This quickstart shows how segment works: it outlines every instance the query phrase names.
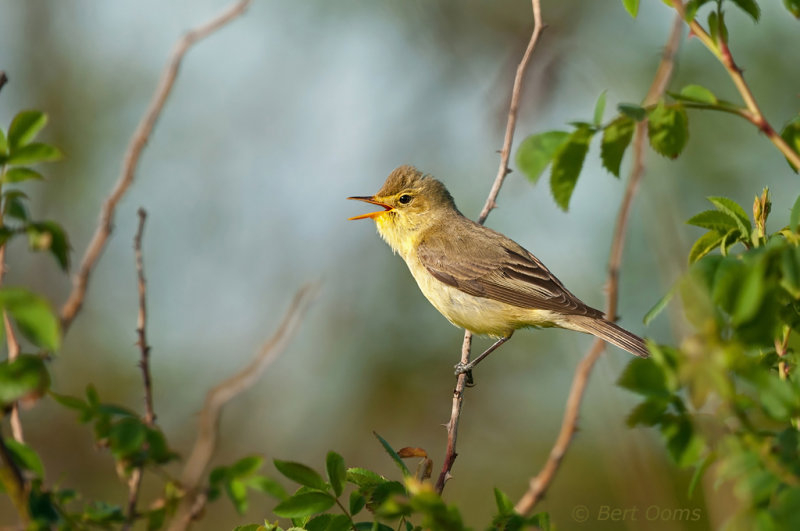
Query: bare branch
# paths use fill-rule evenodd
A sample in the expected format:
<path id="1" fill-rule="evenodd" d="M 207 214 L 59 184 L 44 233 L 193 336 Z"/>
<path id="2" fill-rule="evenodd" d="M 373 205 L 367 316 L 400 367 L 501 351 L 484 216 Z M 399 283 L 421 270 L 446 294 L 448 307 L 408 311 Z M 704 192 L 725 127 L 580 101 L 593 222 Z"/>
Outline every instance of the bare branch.
<path id="1" fill-rule="evenodd" d="M 147 317 L 146 304 L 146 282 L 144 274 L 141 245 L 145 221 L 147 214 L 143 208 L 138 209 L 139 224 L 134 240 L 134 245 L 139 302 L 139 309 L 137 319 L 137 326 L 138 344 L 141 353 L 140 366 L 142 371 L 145 396 L 145 412 L 144 421 L 148 426 L 152 426 L 156 417 L 154 412 L 152 392 L 152 381 L 149 362 L 150 356 L 150 347 L 147 341 L 146 332 L 146 321 Z"/>
<path id="2" fill-rule="evenodd" d="M 532 5 L 534 25 L 527 48 L 517 68 L 512 90 L 504 141 L 501 151 L 501 159 L 498 172 L 477 222 L 483 225 L 491 210 L 496 207 L 496 200 L 505 178 L 509 171 L 508 167 L 520 98 L 522 91 L 522 83 L 527 66 L 544 27 L 542 22 L 540 0 L 532 0 Z M 456 386 L 453 393 L 453 401 L 450 419 L 447 424 L 448 440 L 442 469 L 436 483 L 436 489 L 440 494 L 451 475 L 450 471 L 457 455 L 456 450 L 457 433 L 467 379 L 467 374 L 463 373 L 458 376 Z M 464 339 L 462 344 L 461 361 L 464 365 L 469 362 L 472 336 L 470 331 L 465 331 Z"/>
<path id="3" fill-rule="evenodd" d="M 113 228 L 113 220 L 117 205 L 133 181 L 140 157 L 174 84 L 181 63 L 186 53 L 192 45 L 216 31 L 243 13 L 253 0 L 240 0 L 206 23 L 190 31 L 179 40 L 173 51 L 146 112 L 133 135 L 125 154 L 122 171 L 112 191 L 102 205 L 99 224 L 85 252 L 78 272 L 73 279 L 73 288 L 61 311 L 62 331 L 66 332 L 82 306 L 85 297 L 90 275 L 104 249 Z"/>
<path id="4" fill-rule="evenodd" d="M 2 90 L 2 89 L 7 82 L 8 78 L 5 72 L 6 71 L 0 70 L 0 90 Z"/>
<path id="5" fill-rule="evenodd" d="M 207 393 L 203 410 L 201 411 L 197 439 L 184 467 L 181 480 L 182 487 L 186 493 L 169 530 L 184 530 L 205 504 L 205 495 L 200 489 L 204 474 L 216 448 L 218 423 L 223 406 L 232 399 L 246 391 L 256 383 L 270 364 L 281 354 L 293 336 L 318 288 L 317 284 L 308 284 L 299 290 L 277 331 L 259 350 L 255 357 L 247 366 L 212 389 Z"/>
<path id="6" fill-rule="evenodd" d="M 514 507 L 518 514 L 528 515 L 544 495 L 555 475 L 576 431 L 581 402 L 593 367 L 605 349 L 604 340 L 596 339 L 585 356 L 576 368 L 569 394 L 560 431 L 546 462 L 538 474 L 531 479 L 527 490 Z M 643 163 L 647 122 L 639 122 L 636 129 L 633 147 L 633 162 L 624 197 L 619 210 L 611 246 L 608 270 L 606 319 L 616 320 L 618 301 L 618 280 L 626 236 L 630 210 L 645 168 Z M 659 100 L 665 90 L 673 70 L 674 62 L 681 36 L 682 20 L 678 15 L 675 20 L 658 69 L 644 102 L 645 106 Z"/>

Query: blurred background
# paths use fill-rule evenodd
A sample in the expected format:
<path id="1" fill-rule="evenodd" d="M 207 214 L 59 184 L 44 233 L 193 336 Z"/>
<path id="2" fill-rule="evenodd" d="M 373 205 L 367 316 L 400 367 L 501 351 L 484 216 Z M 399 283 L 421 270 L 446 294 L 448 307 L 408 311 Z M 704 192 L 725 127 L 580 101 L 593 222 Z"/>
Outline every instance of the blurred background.
<path id="1" fill-rule="evenodd" d="M 192 48 L 142 158 L 136 180 L 117 210 L 114 234 L 92 277 L 86 302 L 52 367 L 54 391 L 78 396 L 93 382 L 103 400 L 141 409 L 142 391 L 136 336 L 137 291 L 132 244 L 139 206 L 149 211 L 143 246 L 148 288 L 149 326 L 157 419 L 175 449 L 185 456 L 193 443 L 205 391 L 244 365 L 277 327 L 295 291 L 306 282 L 320 279 L 323 287 L 294 340 L 254 389 L 237 399 L 223 412 L 221 445 L 213 464 L 228 464 L 249 453 L 307 463 L 322 471 L 327 450 L 339 451 L 350 466 L 364 466 L 395 478 L 397 471 L 371 433 L 375 430 L 395 446 L 425 447 L 440 469 L 462 334 L 437 313 L 421 295 L 404 264 L 378 237 L 372 222 L 346 220 L 368 210 L 344 197 L 373 194 L 394 167 L 409 162 L 445 181 L 465 215 L 477 217 L 497 170 L 513 74 L 533 27 L 529 1 L 307 1 L 257 1 L 245 15 Z M 116 181 L 128 141 L 146 107 L 174 43 L 186 31 L 220 12 L 227 0 L 74 2 L 0 0 L 0 66 L 11 78 L 0 94 L 0 122 L 6 127 L 17 110 L 35 107 L 51 116 L 43 137 L 67 154 L 62 162 L 41 167 L 49 181 L 30 185 L 32 216 L 61 222 L 71 238 L 74 270 L 96 226 L 100 205 Z M 705 195 L 726 195 L 748 206 L 766 184 L 773 193 L 773 225 L 784 223 L 799 186 L 782 155 L 748 123 L 730 116 L 691 113 L 689 146 L 676 162 L 647 153 L 647 173 L 633 211 L 621 278 L 621 325 L 664 343 L 679 343 L 683 327 L 666 312 L 646 328 L 641 318 L 683 271 L 688 248 L 700 232 L 683 221 L 706 207 Z M 559 330 L 523 331 L 476 370 L 477 386 L 466 393 L 456 461 L 444 498 L 460 506 L 469 525 L 485 528 L 495 507 L 490 484 L 517 500 L 545 460 L 558 431 L 573 371 L 591 342 L 588 336 Z M 688 499 L 690 472 L 675 470 L 655 430 L 626 428 L 624 419 L 637 400 L 614 384 L 630 356 L 612 347 L 596 367 L 582 409 L 580 429 L 546 499 L 540 505 L 561 529 L 573 529 L 575 507 L 639 508 L 638 522 L 588 521 L 591 529 L 710 529 L 724 520 L 735 498 L 710 478 Z M 547 26 L 526 77 L 514 148 L 526 135 L 589 119 L 597 96 L 608 90 L 607 120 L 619 102 L 639 102 L 646 93 L 672 22 L 671 10 L 659 2 L 643 2 L 638 19 L 629 18 L 620 2 L 543 1 Z M 544 261 L 574 293 L 590 304 L 602 308 L 609 241 L 625 183 L 601 169 L 596 138 L 567 214 L 555 207 L 545 178 L 534 187 L 517 171 L 509 176 L 487 225 L 514 238 Z M 775 2 L 764 2 L 761 29 L 732 8 L 728 19 L 733 52 L 769 120 L 778 128 L 798 112 L 800 75 L 794 54 L 776 51 L 797 49 L 797 23 Z M 116 479 L 110 454 L 94 449 L 90 429 L 50 399 L 23 413 L 26 437 L 44 458 L 48 483 L 74 487 L 91 497 L 122 504 L 128 490 Z M 6 284 L 31 286 L 61 307 L 71 283 L 48 256 L 30 254 L 20 241 L 9 249 Z M 671 90 L 699 82 L 727 100 L 740 101 L 723 69 L 696 40 L 683 38 Z M 225 499 L 211 504 L 196 529 L 226 529 L 265 518 L 273 501 L 251 496 L 250 513 L 240 518 Z M 145 476 L 143 505 L 152 500 L 161 481 Z M 700 509 L 698 522 L 668 516 L 678 509 Z M 13 511 L 1 499 L 0 526 L 14 523 Z M 645 512 L 656 506 L 661 516 L 645 522 Z M 483 337 L 474 343 L 477 352 L 490 344 Z"/>

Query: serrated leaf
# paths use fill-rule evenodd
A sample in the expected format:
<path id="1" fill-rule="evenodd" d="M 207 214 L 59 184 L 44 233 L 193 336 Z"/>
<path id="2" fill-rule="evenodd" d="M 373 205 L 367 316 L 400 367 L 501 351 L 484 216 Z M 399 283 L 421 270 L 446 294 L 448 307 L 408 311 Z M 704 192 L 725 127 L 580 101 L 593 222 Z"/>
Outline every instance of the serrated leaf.
<path id="1" fill-rule="evenodd" d="M 531 182 L 535 184 L 548 165 L 550 164 L 555 153 L 558 149 L 566 140 L 569 136 L 569 133 L 562 131 L 550 131 L 548 132 L 531 135 L 524 139 L 517 150 L 516 159 L 517 166 L 526 176 Z"/>
<path id="2" fill-rule="evenodd" d="M 662 101 L 648 115 L 648 133 L 651 146 L 658 154 L 675 159 L 681 152 L 688 141 L 688 119 L 684 107 L 679 104 L 665 105 Z"/>
<path id="3" fill-rule="evenodd" d="M 693 245 L 689 253 L 688 262 L 691 265 L 704 256 L 719 246 L 725 236 L 716 231 L 709 231 L 698 239 Z"/>
<path id="4" fill-rule="evenodd" d="M 49 389 L 50 379 L 45 363 L 38 356 L 23 354 L 12 361 L 8 360 L 0 362 L 0 409 L 16 401 L 30 396 L 37 397 L 41 396 Z"/>
<path id="5" fill-rule="evenodd" d="M 346 469 L 343 457 L 336 452 L 330 451 L 326 457 L 326 470 L 329 481 L 337 497 L 341 495 L 344 489 L 346 478 Z"/>
<path id="6" fill-rule="evenodd" d="M 680 98 L 689 101 L 714 105 L 718 103 L 717 97 L 708 89 L 702 86 L 694 84 L 690 84 L 682 88 L 679 94 Z"/>
<path id="7" fill-rule="evenodd" d="M 599 96 L 596 102 L 593 114 L 593 124 L 596 126 L 600 126 L 602 122 L 604 113 L 605 111 L 607 95 L 607 90 L 603 90 Z"/>
<path id="8" fill-rule="evenodd" d="M 647 110 L 640 106 L 635 104 L 630 104 L 622 103 L 617 106 L 620 113 L 632 119 L 637 122 L 644 120 L 647 116 Z"/>
<path id="9" fill-rule="evenodd" d="M 387 482 L 388 480 L 382 476 L 374 472 L 367 469 L 356 467 L 347 469 L 347 481 L 356 485 L 359 487 L 374 487 Z"/>
<path id="10" fill-rule="evenodd" d="M 662 312 L 674 295 L 675 289 L 671 289 L 658 300 L 645 315 L 643 318 L 643 324 L 646 326 L 658 315 Z"/>
<path id="11" fill-rule="evenodd" d="M 36 346 L 51 351 L 57 351 L 60 346 L 60 326 L 59 321 L 48 303 L 45 299 L 22 288 L 2 288 L 0 292 L 0 306 L 8 312 L 11 318 L 15 321 L 20 332 Z"/>
<path id="12" fill-rule="evenodd" d="M 32 472 L 38 480 L 44 478 L 44 467 L 40 457 L 31 447 L 26 444 L 22 443 L 10 438 L 4 439 L 5 447 L 9 452 L 14 462 L 20 469 Z"/>
<path id="13" fill-rule="evenodd" d="M 732 229 L 740 229 L 740 225 L 734 215 L 718 210 L 709 210 L 700 213 L 689 219 L 686 223 L 695 226 L 712 230 L 716 230 L 722 234 Z"/>
<path id="14" fill-rule="evenodd" d="M 397 453 L 387 441 L 376 432 L 373 431 L 374 436 L 379 440 L 384 449 L 401 471 L 404 477 L 408 477 L 410 474 L 410 472 L 405 464 Z"/>
<path id="15" fill-rule="evenodd" d="M 744 11 L 752 18 L 754 22 L 758 22 L 760 17 L 760 8 L 757 3 L 753 0 L 730 0 L 735 4 Z"/>
<path id="16" fill-rule="evenodd" d="M 15 167 L 10 169 L 3 175 L 2 180 L 3 183 L 17 183 L 33 179 L 38 180 L 42 180 L 43 176 L 39 173 L 29 168 L 23 167 Z"/>
<path id="17" fill-rule="evenodd" d="M 63 157 L 61 151 L 57 148 L 48 144 L 40 143 L 31 143 L 12 150 L 5 164 L 14 165 L 26 165 L 44 162 L 49 162 L 58 160 Z"/>
<path id="18" fill-rule="evenodd" d="M 798 117 L 789 122 L 782 131 L 780 136 L 789 146 L 792 150 L 799 154 L 800 154 L 800 117 Z M 796 174 L 800 168 L 796 167 L 787 157 L 787 161 Z"/>
<path id="19" fill-rule="evenodd" d="M 32 250 L 37 251 L 48 251 L 54 257 L 61 269 L 65 272 L 69 270 L 70 262 L 69 254 L 71 249 L 67 235 L 61 226 L 52 220 L 27 224 L 26 230 L 29 240 L 29 245 Z"/>
<path id="20" fill-rule="evenodd" d="M 555 153 L 552 165 L 550 181 L 551 191 L 556 202 L 564 211 L 568 210 L 569 203 L 589 148 L 589 144 L 594 133 L 590 127 L 578 127 Z"/>
<path id="21" fill-rule="evenodd" d="M 635 127 L 635 123 L 633 119 L 627 116 L 620 116 L 610 123 L 603 131 L 601 147 L 601 159 L 604 167 L 615 176 L 620 177 L 620 168 L 624 153 L 631 141 Z"/>
<path id="22" fill-rule="evenodd" d="M 743 237 L 748 238 L 752 230 L 752 226 L 750 220 L 742 207 L 734 201 L 728 198 L 720 196 L 711 196 L 706 198 L 719 210 L 728 214 L 734 218 Z"/>
<path id="23" fill-rule="evenodd" d="M 308 492 L 295 495 L 288 498 L 277 505 L 273 510 L 276 515 L 285 518 L 301 518 L 326 511 L 334 505 L 335 499 L 328 494 L 317 492 Z"/>
<path id="24" fill-rule="evenodd" d="M 637 16 L 639 7 L 639 0 L 622 0 L 624 6 L 627 12 L 634 18 Z"/>
<path id="25" fill-rule="evenodd" d="M 362 510 L 366 504 L 366 499 L 361 493 L 357 491 L 353 491 L 350 495 L 349 500 L 349 510 L 351 515 L 354 516 Z"/>
<path id="26" fill-rule="evenodd" d="M 318 490 L 327 491 L 329 487 L 319 473 L 304 464 L 288 461 L 282 461 L 274 458 L 273 462 L 275 466 L 282 475 L 298 483 Z"/>
<path id="27" fill-rule="evenodd" d="M 17 148 L 27 145 L 35 136 L 47 123 L 47 117 L 43 112 L 32 110 L 19 112 L 11 122 L 8 132 L 8 145 L 12 154 L 14 153 Z"/>

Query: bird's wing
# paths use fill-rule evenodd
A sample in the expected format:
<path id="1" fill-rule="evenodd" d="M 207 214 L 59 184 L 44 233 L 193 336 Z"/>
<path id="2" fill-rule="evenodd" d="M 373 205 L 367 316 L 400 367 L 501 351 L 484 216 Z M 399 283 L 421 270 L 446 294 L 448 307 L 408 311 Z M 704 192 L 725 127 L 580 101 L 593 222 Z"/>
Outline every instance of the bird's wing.
<path id="1" fill-rule="evenodd" d="M 566 314 L 596 316 L 601 317 L 603 313 L 588 306 L 567 290 L 559 280 L 532 254 L 512 240 L 483 226 L 469 222 L 458 230 L 455 237 L 441 234 L 430 234 L 422 237 L 417 248 L 418 258 L 424 267 L 437 279 L 470 295 L 497 300 L 517 307 L 548 310 Z"/>

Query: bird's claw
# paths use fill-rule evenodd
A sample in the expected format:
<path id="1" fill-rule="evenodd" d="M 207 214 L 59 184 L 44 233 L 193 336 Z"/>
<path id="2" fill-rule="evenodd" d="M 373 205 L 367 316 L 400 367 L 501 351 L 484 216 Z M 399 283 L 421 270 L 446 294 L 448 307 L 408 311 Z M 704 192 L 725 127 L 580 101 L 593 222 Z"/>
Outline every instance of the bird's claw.
<path id="1" fill-rule="evenodd" d="M 455 365 L 455 375 L 459 377 L 462 373 L 466 375 L 466 380 L 465 384 L 468 388 L 474 386 L 474 381 L 472 373 L 472 369 L 473 365 L 470 363 L 466 363 L 460 362 Z"/>

